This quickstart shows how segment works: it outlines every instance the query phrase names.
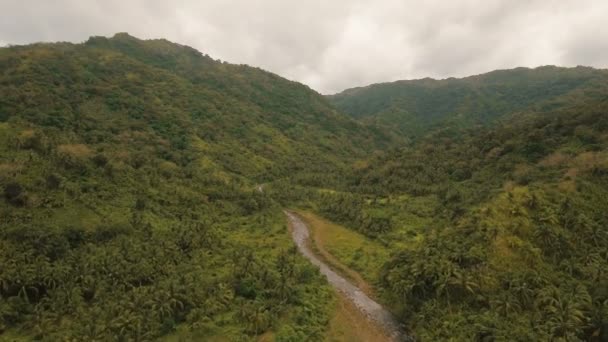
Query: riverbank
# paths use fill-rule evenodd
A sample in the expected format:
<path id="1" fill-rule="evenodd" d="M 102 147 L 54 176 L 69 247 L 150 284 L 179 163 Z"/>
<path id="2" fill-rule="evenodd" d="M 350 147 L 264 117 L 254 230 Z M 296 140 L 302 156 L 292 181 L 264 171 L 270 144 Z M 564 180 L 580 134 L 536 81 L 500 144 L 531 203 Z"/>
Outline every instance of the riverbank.
<path id="1" fill-rule="evenodd" d="M 285 211 L 288 218 L 293 239 L 302 255 L 306 257 L 310 262 L 319 267 L 320 272 L 327 277 L 328 282 L 334 287 L 347 302 L 352 304 L 363 319 L 379 327 L 382 333 L 387 341 L 394 341 L 407 340 L 407 336 L 403 331 L 401 326 L 392 314 L 368 296 L 362 289 L 358 287 L 349 280 L 332 269 L 332 268 L 325 260 L 312 250 L 310 240 L 310 232 L 308 227 L 304 221 L 294 212 Z M 363 333 L 367 331 L 365 326 L 358 326 L 359 332 Z"/>

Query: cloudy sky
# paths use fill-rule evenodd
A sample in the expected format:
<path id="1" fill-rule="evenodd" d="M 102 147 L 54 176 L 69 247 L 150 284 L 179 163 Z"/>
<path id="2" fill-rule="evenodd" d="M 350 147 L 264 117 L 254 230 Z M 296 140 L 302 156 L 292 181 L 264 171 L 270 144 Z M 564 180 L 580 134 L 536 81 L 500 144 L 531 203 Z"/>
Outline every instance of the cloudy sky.
<path id="1" fill-rule="evenodd" d="M 608 68 L 608 4 L 607 0 L 352 0 L 172 0 L 48 0 L 0 0 L 0 45 L 48 41 L 65 41 L 82 42 L 92 35 L 110 36 L 117 32 L 127 32 L 141 38 L 164 38 L 193 47 L 218 59 L 257 66 L 304 83 L 323 93 L 332 93 L 351 87 L 392 80 L 431 77 L 439 78 L 465 76 L 502 68 L 552 64 L 566 66 L 585 65 Z"/>

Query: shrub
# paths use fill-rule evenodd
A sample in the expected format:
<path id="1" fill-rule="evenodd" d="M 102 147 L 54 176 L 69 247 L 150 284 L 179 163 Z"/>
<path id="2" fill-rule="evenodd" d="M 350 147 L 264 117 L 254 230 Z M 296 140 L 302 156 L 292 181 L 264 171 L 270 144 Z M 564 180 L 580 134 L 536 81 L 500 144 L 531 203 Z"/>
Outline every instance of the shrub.
<path id="1" fill-rule="evenodd" d="M 27 200 L 25 192 L 21 185 L 15 182 L 11 182 L 5 186 L 4 192 L 4 196 L 7 201 L 11 204 L 17 206 L 23 206 L 26 204 Z"/>

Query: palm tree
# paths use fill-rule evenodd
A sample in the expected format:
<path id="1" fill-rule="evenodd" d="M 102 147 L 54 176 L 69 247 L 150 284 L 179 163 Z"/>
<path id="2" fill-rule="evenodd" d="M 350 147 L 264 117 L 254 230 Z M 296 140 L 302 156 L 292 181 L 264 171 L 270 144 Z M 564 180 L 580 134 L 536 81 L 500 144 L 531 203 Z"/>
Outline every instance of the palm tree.
<path id="1" fill-rule="evenodd" d="M 577 286 L 564 293 L 555 287 L 551 286 L 541 291 L 537 303 L 544 314 L 544 317 L 554 337 L 565 337 L 579 334 L 587 323 L 588 319 L 586 313 L 590 305 L 591 299 L 586 289 L 582 286 Z"/>
<path id="2" fill-rule="evenodd" d="M 439 274 L 434 284 L 436 293 L 438 297 L 445 295 L 447 302 L 449 311 L 451 312 L 450 287 L 452 284 L 452 279 L 451 272 L 445 272 L 440 274 Z"/>
<path id="3" fill-rule="evenodd" d="M 605 228 L 600 225 L 601 224 L 593 223 L 589 225 L 585 235 L 586 235 L 588 241 L 592 242 L 595 247 L 598 248 L 605 245 L 608 239 L 608 233 Z"/>
<path id="4" fill-rule="evenodd" d="M 605 326 L 608 315 L 608 299 L 600 300 L 602 299 L 598 299 L 593 303 L 590 321 L 589 323 L 594 333 L 601 334 L 608 334 L 608 331 L 603 332 L 601 327 Z"/>
<path id="5" fill-rule="evenodd" d="M 548 307 L 548 324 L 554 337 L 562 337 L 567 336 L 572 333 L 577 334 L 582 330 L 587 319 L 585 314 L 581 305 L 570 299 L 561 299 L 554 305 Z"/>
<path id="6" fill-rule="evenodd" d="M 542 224 L 538 225 L 533 233 L 534 238 L 535 238 L 540 242 L 543 247 L 551 247 L 555 244 L 556 238 L 556 233 L 551 227 L 547 225 Z"/>
<path id="7" fill-rule="evenodd" d="M 520 311 L 521 307 L 515 298 L 509 295 L 504 294 L 499 297 L 490 301 L 490 304 L 493 310 L 503 316 L 508 317 L 512 314 Z"/>
<path id="8" fill-rule="evenodd" d="M 516 297 L 523 307 L 529 308 L 533 304 L 534 292 L 529 283 L 520 279 L 514 281 L 509 283 L 509 289 Z"/>
<path id="9" fill-rule="evenodd" d="M 557 225 L 559 222 L 558 216 L 555 213 L 550 207 L 544 207 L 542 211 L 542 215 L 539 219 L 540 222 L 550 225 Z"/>
<path id="10" fill-rule="evenodd" d="M 252 325 L 254 334 L 257 335 L 266 330 L 271 322 L 271 318 L 268 310 L 262 305 L 251 311 L 249 316 L 250 324 Z"/>
<path id="11" fill-rule="evenodd" d="M 450 284 L 458 287 L 465 292 L 471 294 L 475 294 L 479 286 L 471 277 L 468 272 L 461 271 L 455 268 L 450 279 Z"/>
<path id="12" fill-rule="evenodd" d="M 173 315 L 174 311 L 174 303 L 170 300 L 170 296 L 168 291 L 160 290 L 154 294 L 154 298 L 149 303 L 151 309 L 157 314 L 160 321 L 162 322 L 166 318 Z"/>

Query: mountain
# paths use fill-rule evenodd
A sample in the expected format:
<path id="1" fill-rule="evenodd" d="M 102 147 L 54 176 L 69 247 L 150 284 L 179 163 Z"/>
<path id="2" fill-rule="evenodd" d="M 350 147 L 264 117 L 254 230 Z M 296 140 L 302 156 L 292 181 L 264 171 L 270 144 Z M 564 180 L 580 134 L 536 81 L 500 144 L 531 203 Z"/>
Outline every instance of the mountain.
<path id="1" fill-rule="evenodd" d="M 269 331 L 284 339 L 321 338 L 333 296 L 316 270 L 293 252 L 281 209 L 269 196 L 256 190 L 257 183 L 285 177 L 316 182 L 340 175 L 329 171 L 346 169 L 358 157 L 382 147 L 386 142 L 383 133 L 368 128 L 341 113 L 310 88 L 256 68 L 217 61 L 193 49 L 164 40 L 141 40 L 122 33 L 111 38 L 93 37 L 83 44 L 47 43 L 0 48 L 0 244 L 0 334 L 9 339 L 84 340 L 148 340 L 175 333 L 186 339 L 210 339 L 218 336 L 238 341 Z"/>
<path id="2" fill-rule="evenodd" d="M 147 147 L 170 162 L 183 165 L 186 161 L 170 157 L 169 148 L 175 151 L 196 150 L 221 170 L 254 179 L 266 180 L 299 170 L 316 170 L 339 166 L 340 162 L 371 151 L 382 144 L 380 133 L 369 129 L 338 112 L 321 96 L 307 87 L 256 68 L 219 62 L 191 48 L 162 40 L 140 40 L 125 34 L 118 34 L 112 38 L 94 37 L 83 44 L 42 44 L 1 49 L 0 56 L 3 73 L 0 108 L 0 120 L 5 121 L 25 120 L 28 124 L 73 132 L 78 143 L 92 145 L 108 143 L 123 144 L 134 135 L 151 140 Z"/>
<path id="3" fill-rule="evenodd" d="M 579 88 L 516 113 L 507 115 L 488 126 L 464 128 L 449 126 L 450 120 L 407 145 L 378 154 L 364 162 L 348 176 L 351 185 L 339 193 L 320 193 L 315 201 L 316 210 L 336 221 L 341 222 L 384 246 L 373 261 L 384 265 L 380 273 L 369 267 L 371 260 L 359 251 L 347 253 L 348 260 L 384 293 L 384 302 L 391 306 L 422 340 L 501 340 L 534 341 L 567 340 L 601 341 L 608 336 L 608 229 L 608 103 L 608 83 L 596 80 L 593 87 Z M 565 70 L 553 69 L 559 75 Z"/>
<path id="4" fill-rule="evenodd" d="M 326 225 L 322 240 L 328 263 L 371 285 L 365 292 L 392 311 L 420 340 L 602 341 L 608 335 L 608 216 L 608 79 L 606 70 L 547 67 L 498 71 L 462 79 L 401 81 L 348 90 L 325 98 L 308 87 L 257 68 L 217 61 L 191 48 L 164 40 L 141 40 L 123 33 L 110 38 L 93 37 L 81 44 L 46 43 L 0 48 L 0 340 L 237 340 L 315 341 L 326 339 L 329 330 L 343 331 L 352 314 L 316 268 L 297 252 L 286 224 L 283 208 L 306 209 L 345 226 Z"/>
<path id="5" fill-rule="evenodd" d="M 491 123 L 509 114 L 532 109 L 549 109 L 555 99 L 573 93 L 591 90 L 608 81 L 608 71 L 585 67 L 565 68 L 546 66 L 534 69 L 522 68 L 495 71 L 480 75 L 457 79 L 453 78 L 441 80 L 427 79 L 400 81 L 376 84 L 365 87 L 354 88 L 326 97 L 340 109 L 357 119 L 379 126 L 394 127 L 411 137 L 420 137 L 431 129 L 448 126 L 464 128 Z"/>

